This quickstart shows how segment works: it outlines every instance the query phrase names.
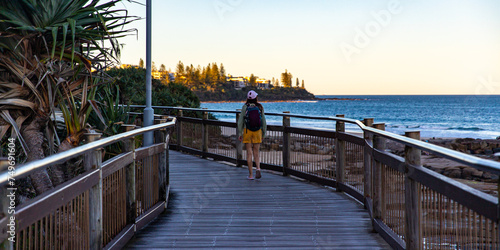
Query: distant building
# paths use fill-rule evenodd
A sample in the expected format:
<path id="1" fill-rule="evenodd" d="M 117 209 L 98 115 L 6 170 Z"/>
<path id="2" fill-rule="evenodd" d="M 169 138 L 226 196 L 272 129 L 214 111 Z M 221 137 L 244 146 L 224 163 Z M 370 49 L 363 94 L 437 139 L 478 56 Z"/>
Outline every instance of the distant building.
<path id="1" fill-rule="evenodd" d="M 248 81 L 247 77 L 243 77 L 239 76 L 240 77 L 234 77 L 230 75 L 229 74 L 226 78 L 226 81 L 232 83 L 235 89 L 240 90 L 248 85 Z"/>
<path id="2" fill-rule="evenodd" d="M 152 73 L 152 77 L 155 79 L 161 79 L 162 74 L 161 74 L 162 72 L 157 71 L 153 71 Z"/>
<path id="3" fill-rule="evenodd" d="M 126 64 L 122 64 L 121 63 L 120 68 L 126 69 L 124 68 L 136 68 L 140 67 L 138 65 Z"/>
<path id="4" fill-rule="evenodd" d="M 257 85 L 258 89 L 269 89 L 271 84 L 271 81 L 266 79 L 260 78 L 256 80 Z"/>
<path id="5" fill-rule="evenodd" d="M 250 78 L 251 77 L 245 77 L 241 76 L 235 77 L 229 74 L 228 74 L 226 78 L 226 82 L 231 83 L 232 83 L 234 87 L 236 90 L 240 90 L 245 87 L 249 86 Z M 271 80 L 269 80 L 262 78 L 258 78 L 256 81 L 258 90 L 259 89 L 270 89 L 272 85 L 271 84 Z"/>
<path id="6" fill-rule="evenodd" d="M 152 71 L 152 78 L 157 79 L 166 79 L 170 77 L 168 72 L 166 71 Z"/>

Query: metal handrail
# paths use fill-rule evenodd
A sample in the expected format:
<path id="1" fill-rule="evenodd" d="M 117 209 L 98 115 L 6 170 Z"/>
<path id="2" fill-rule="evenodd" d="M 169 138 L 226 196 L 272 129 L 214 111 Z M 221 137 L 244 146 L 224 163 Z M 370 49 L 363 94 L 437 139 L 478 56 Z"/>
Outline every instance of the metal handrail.
<path id="1" fill-rule="evenodd" d="M 300 118 L 309 119 L 328 120 L 337 121 L 341 121 L 345 122 L 359 125 L 360 121 L 354 119 L 338 117 L 316 116 L 311 116 L 303 115 L 288 113 L 271 113 L 265 112 L 266 115 L 270 115 L 275 116 Z M 153 108 L 160 109 L 171 109 L 191 111 L 198 112 L 203 112 L 226 113 L 231 113 L 236 114 L 240 111 L 223 110 L 209 109 L 187 108 L 182 107 L 164 106 L 152 106 Z M 128 105 L 129 107 L 134 108 L 144 108 L 144 105 Z"/>
<path id="2" fill-rule="evenodd" d="M 141 128 L 98 140 L 69 150 L 46 157 L 46 158 L 26 163 L 16 168 L 14 175 L 13 177 L 7 171 L 0 174 L 0 186 L 6 183 L 11 178 L 17 179 L 25 176 L 31 172 L 34 171 L 43 169 L 51 165 L 57 164 L 85 153 L 117 142 L 146 132 L 149 132 L 175 125 L 176 121 L 175 117 L 172 121 L 168 122 Z"/>
<path id="3" fill-rule="evenodd" d="M 361 121 L 349 118 L 318 116 L 311 116 L 288 113 L 264 113 L 267 115 L 292 117 L 296 118 L 326 120 L 338 121 L 355 124 L 364 131 L 398 142 L 405 145 L 438 155 L 442 157 L 462 163 L 480 170 L 489 172 L 495 174 L 500 175 L 500 163 L 494 161 L 483 159 L 457 151 L 417 140 L 400 135 L 366 126 Z M 224 113 L 238 113 L 238 111 L 219 110 L 175 107 L 167 106 L 153 106 L 153 108 L 160 109 L 173 109 L 205 112 Z M 144 105 L 130 105 L 130 107 L 139 108 L 144 108 Z"/>

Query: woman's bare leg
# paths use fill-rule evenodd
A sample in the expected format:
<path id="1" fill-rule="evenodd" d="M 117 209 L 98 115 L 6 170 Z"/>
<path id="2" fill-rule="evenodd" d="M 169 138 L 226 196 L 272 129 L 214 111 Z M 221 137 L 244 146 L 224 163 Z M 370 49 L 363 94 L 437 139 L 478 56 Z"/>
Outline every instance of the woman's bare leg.
<path id="1" fill-rule="evenodd" d="M 253 152 L 252 147 L 252 143 L 246 143 L 245 145 L 247 153 L 247 161 L 249 173 L 249 178 L 253 178 L 253 172 L 252 174 L 253 164 L 252 158 Z"/>
<path id="2" fill-rule="evenodd" d="M 256 169 L 259 170 L 260 170 L 260 158 L 259 153 L 260 145 L 262 144 L 258 143 L 254 143 L 256 144 L 253 144 L 253 155 L 256 165 Z"/>

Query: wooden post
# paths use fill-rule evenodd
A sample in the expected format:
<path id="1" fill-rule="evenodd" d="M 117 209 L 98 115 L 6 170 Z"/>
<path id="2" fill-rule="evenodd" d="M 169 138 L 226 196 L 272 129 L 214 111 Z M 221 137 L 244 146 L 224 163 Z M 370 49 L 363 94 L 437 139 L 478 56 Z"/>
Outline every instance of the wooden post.
<path id="1" fill-rule="evenodd" d="M 136 215 L 136 173 L 135 158 L 136 160 L 135 153 L 135 137 L 123 140 L 123 152 L 134 152 L 133 156 L 134 155 L 132 163 L 125 167 L 126 177 L 127 202 L 127 212 L 126 210 L 127 218 L 127 224 L 131 224 L 135 223 Z M 125 132 L 132 131 L 135 127 L 134 125 L 123 124 L 121 129 Z"/>
<path id="2" fill-rule="evenodd" d="M 164 133 L 162 130 L 157 130 L 155 131 L 154 132 L 154 142 L 155 144 L 159 143 L 163 143 L 164 142 L 164 138 L 162 138 Z M 167 122 L 166 121 L 165 119 L 161 119 L 157 118 L 153 120 L 155 125 L 163 123 Z"/>
<path id="3" fill-rule="evenodd" d="M 169 190 L 170 181 L 169 176 L 169 163 L 170 159 L 169 154 L 169 142 L 171 137 L 170 134 L 170 130 L 166 130 L 165 137 L 165 148 L 166 166 L 165 180 L 166 190 L 166 200 L 165 207 L 166 209 L 168 204 Z"/>
<path id="4" fill-rule="evenodd" d="M 287 176 L 288 175 L 287 170 L 290 166 L 290 133 L 287 132 L 287 128 L 290 127 L 291 122 L 290 121 L 290 117 L 288 116 L 283 116 L 283 123 L 282 121 L 283 127 L 283 147 L 282 151 L 283 161 L 283 176 Z M 289 111 L 284 111 L 283 113 L 287 114 L 291 112 Z"/>
<path id="5" fill-rule="evenodd" d="M 204 111 L 203 113 L 202 126 L 202 158 L 206 158 L 206 154 L 204 154 L 208 152 L 208 146 L 209 142 L 208 137 L 209 139 L 208 132 L 208 126 L 206 123 L 206 122 L 208 119 L 208 112 Z"/>
<path id="6" fill-rule="evenodd" d="M 420 198 L 419 196 L 420 192 L 418 183 L 406 174 L 405 179 L 405 210 L 406 232 L 406 249 L 412 250 L 417 249 L 421 249 L 420 220 Z M 409 165 L 421 166 L 421 150 L 409 146 L 405 146 L 405 162 L 407 168 L 405 172 L 408 173 L 409 169 Z M 420 131 L 405 131 L 405 136 L 418 140 L 420 140 Z"/>
<path id="7" fill-rule="evenodd" d="M 90 245 L 89 243 L 90 249 L 101 249 L 103 246 L 103 225 L 102 188 L 102 184 L 103 180 L 101 166 L 102 168 L 102 149 L 97 149 L 93 152 L 87 153 L 84 157 L 84 165 L 85 171 L 89 171 L 99 169 L 99 182 L 90 189 L 89 196 L 89 215 Z M 85 133 L 86 142 L 89 143 L 98 140 L 102 135 L 99 133 Z"/>
<path id="8" fill-rule="evenodd" d="M 243 143 L 239 141 L 239 137 L 243 135 L 239 132 L 237 127 L 236 128 L 236 144 L 235 142 L 236 148 L 236 161 L 237 167 L 241 167 L 240 161 L 243 159 L 242 155 L 242 151 Z M 237 109 L 236 118 L 236 126 L 238 126 L 238 121 L 241 114 L 241 109 Z"/>
<path id="9" fill-rule="evenodd" d="M 163 129 L 155 131 L 155 142 L 158 143 L 163 143 L 164 145 L 164 151 L 159 154 L 158 170 L 159 170 L 158 174 L 160 199 L 166 199 L 167 185 L 166 183 L 167 159 L 166 151 L 168 150 L 168 145 L 165 145 L 166 139 L 166 129 Z M 155 124 L 159 124 L 166 123 L 166 120 L 162 119 L 155 119 Z"/>
<path id="10" fill-rule="evenodd" d="M 372 193 L 373 203 L 373 215 L 374 219 L 383 219 L 383 209 L 385 208 L 383 192 L 382 191 L 383 180 L 382 169 L 382 164 L 376 160 L 372 159 L 373 173 Z M 382 137 L 377 135 L 373 135 L 373 141 L 374 149 L 377 149 L 384 152 L 386 146 L 385 139 Z M 385 123 L 377 123 L 372 125 L 373 127 L 380 130 L 385 130 Z"/>
<path id="11" fill-rule="evenodd" d="M 366 131 L 365 130 L 363 134 L 366 143 L 364 149 L 364 192 L 365 202 L 366 202 L 366 198 L 371 198 L 372 196 L 372 190 L 371 192 L 372 184 L 372 170 L 370 153 L 369 146 L 373 144 L 373 138 L 372 134 Z M 365 118 L 363 121 L 364 125 L 370 127 L 373 125 L 374 119 L 375 118 Z"/>
<path id="12" fill-rule="evenodd" d="M 339 139 L 338 138 L 339 133 L 345 133 L 345 123 L 341 121 L 337 121 L 336 124 L 336 129 L 337 137 L 335 141 L 336 143 L 335 147 L 336 157 L 336 170 L 337 192 L 341 192 L 342 190 L 341 185 L 339 184 L 343 184 L 345 180 L 345 142 Z M 337 115 L 335 116 L 343 118 L 345 116 L 341 114 Z"/>
<path id="13" fill-rule="evenodd" d="M 181 120 L 183 116 L 183 112 L 182 110 L 178 110 L 178 114 L 177 117 L 178 117 L 176 126 L 177 138 L 177 146 L 179 151 L 181 151 L 182 141 L 182 124 Z"/>

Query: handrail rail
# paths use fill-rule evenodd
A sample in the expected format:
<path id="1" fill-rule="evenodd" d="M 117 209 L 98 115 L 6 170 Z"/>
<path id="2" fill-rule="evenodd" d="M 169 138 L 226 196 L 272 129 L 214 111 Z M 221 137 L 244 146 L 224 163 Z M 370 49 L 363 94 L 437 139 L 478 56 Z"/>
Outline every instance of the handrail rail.
<path id="1" fill-rule="evenodd" d="M 7 171 L 0 174 L 0 186 L 6 183 L 12 177 L 17 179 L 26 175 L 30 172 L 36 170 L 45 168 L 51 165 L 56 164 L 83 154 L 89 151 L 109 145 L 121 140 L 129 138 L 147 132 L 149 132 L 174 125 L 175 125 L 176 120 L 175 117 L 172 121 L 168 122 L 141 128 L 98 140 L 66 151 L 49 156 L 43 159 L 25 163 L 18 167 L 17 167 L 13 177 Z"/>
<path id="2" fill-rule="evenodd" d="M 298 118 L 313 119 L 328 120 L 345 122 L 357 125 L 360 129 L 385 138 L 390 139 L 403 144 L 409 146 L 428 152 L 465 164 L 483 171 L 486 171 L 500 176 L 500 162 L 497 162 L 483 159 L 460 152 L 439 146 L 406 137 L 385 131 L 366 126 L 361 121 L 353 119 L 338 117 L 314 116 L 300 115 L 289 113 L 264 113 L 267 115 L 282 116 Z M 182 107 L 160 106 L 153 106 L 153 108 L 162 109 L 172 109 L 207 112 L 228 113 L 239 113 L 236 111 L 221 110 L 209 109 L 183 108 Z M 130 107 L 137 108 L 142 108 L 146 106 L 142 105 L 130 105 Z"/>

